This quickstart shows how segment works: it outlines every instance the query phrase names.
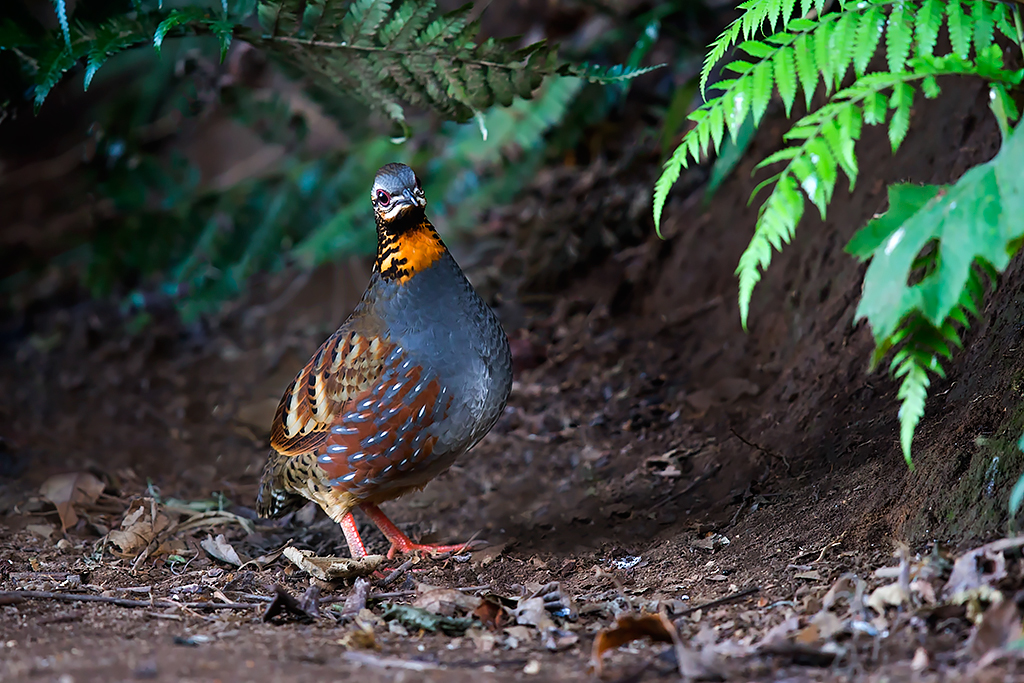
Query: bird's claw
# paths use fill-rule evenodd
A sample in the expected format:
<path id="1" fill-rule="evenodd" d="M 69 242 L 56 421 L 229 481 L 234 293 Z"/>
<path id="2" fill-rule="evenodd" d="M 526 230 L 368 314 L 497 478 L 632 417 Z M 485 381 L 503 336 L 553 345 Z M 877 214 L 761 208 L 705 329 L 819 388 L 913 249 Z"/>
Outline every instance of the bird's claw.
<path id="1" fill-rule="evenodd" d="M 485 541 L 476 539 L 460 544 L 440 545 L 442 544 L 419 544 L 401 540 L 393 541 L 391 546 L 387 554 L 387 559 L 393 559 L 396 553 L 401 553 L 405 554 L 418 551 L 436 555 L 447 553 L 451 553 L 455 554 L 469 551 L 473 551 L 485 547 L 490 544 Z"/>

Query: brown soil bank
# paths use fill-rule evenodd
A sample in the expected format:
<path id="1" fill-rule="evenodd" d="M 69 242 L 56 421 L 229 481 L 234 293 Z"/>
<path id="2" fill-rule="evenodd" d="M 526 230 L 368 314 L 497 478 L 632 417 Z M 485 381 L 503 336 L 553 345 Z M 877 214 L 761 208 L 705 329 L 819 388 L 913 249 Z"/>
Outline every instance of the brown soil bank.
<path id="1" fill-rule="evenodd" d="M 749 335 L 740 334 L 732 271 L 757 215 L 741 202 L 755 183 L 747 179 L 753 163 L 777 148 L 779 127 L 766 126 L 745 165 L 722 192 L 736 201 L 717 197 L 709 214 L 675 205 L 668 212 L 673 238 L 642 307 L 653 315 L 720 295 L 726 303 L 666 337 L 676 348 L 695 389 L 735 376 L 752 379 L 764 388 L 736 430 L 758 449 L 733 439 L 715 456 L 726 472 L 731 462 L 748 468 L 751 480 L 767 467 L 784 478 L 787 470 L 807 485 L 796 495 L 805 500 L 805 510 L 828 525 L 832 533 L 874 542 L 891 537 L 917 545 L 933 540 L 957 545 L 1005 530 L 1007 494 L 1024 467 L 1016 442 L 1022 432 L 1021 342 L 1024 275 L 1019 258 L 1002 277 L 997 293 L 988 297 L 983 318 L 967 336 L 966 349 L 947 364 L 948 380 L 935 380 L 914 446 L 916 472 L 904 467 L 898 444 L 896 385 L 883 371 L 866 373 L 872 344 L 867 323 L 853 324 L 864 269 L 841 250 L 854 232 L 886 207 L 886 186 L 891 182 L 951 183 L 970 167 L 991 158 L 999 148 L 999 135 L 988 109 L 987 89 L 979 84 L 948 82 L 940 101 L 917 104 L 910 134 L 896 157 L 891 156 L 883 128 L 868 129 L 859 147 L 862 175 L 853 194 L 839 189 L 823 223 L 811 206 L 793 244 L 777 257 L 754 295 Z M 841 495 L 825 493 L 840 481 L 847 482 Z M 701 356 L 709 347 L 721 350 L 710 359 Z"/>

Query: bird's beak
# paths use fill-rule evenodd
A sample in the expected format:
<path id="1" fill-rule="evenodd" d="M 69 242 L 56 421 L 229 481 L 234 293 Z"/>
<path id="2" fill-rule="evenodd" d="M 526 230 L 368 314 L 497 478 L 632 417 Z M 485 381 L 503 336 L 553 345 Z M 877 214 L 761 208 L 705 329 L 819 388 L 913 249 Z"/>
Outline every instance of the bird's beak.
<path id="1" fill-rule="evenodd" d="M 406 202 L 412 206 L 418 206 L 423 207 L 426 203 L 425 199 L 418 198 L 411 189 L 407 188 L 403 190 L 402 195 L 405 198 Z"/>

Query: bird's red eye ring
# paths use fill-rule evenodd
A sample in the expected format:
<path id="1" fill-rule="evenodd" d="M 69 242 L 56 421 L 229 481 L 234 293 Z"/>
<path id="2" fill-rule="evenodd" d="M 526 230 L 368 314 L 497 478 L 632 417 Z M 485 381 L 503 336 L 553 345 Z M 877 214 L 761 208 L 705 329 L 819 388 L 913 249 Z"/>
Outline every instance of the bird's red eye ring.
<path id="1" fill-rule="evenodd" d="M 376 194 L 377 201 L 378 205 L 383 206 L 387 206 L 391 200 L 391 196 L 387 192 L 383 190 L 378 190 Z"/>

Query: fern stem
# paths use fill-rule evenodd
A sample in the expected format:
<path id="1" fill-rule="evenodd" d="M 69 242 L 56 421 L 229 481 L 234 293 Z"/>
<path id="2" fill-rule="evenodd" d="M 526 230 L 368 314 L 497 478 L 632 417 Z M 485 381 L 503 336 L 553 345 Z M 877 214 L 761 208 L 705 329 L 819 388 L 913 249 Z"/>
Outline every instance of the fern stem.
<path id="1" fill-rule="evenodd" d="M 408 56 L 421 56 L 435 59 L 446 58 L 450 61 L 502 69 L 511 71 L 516 69 L 517 64 L 513 65 L 478 59 L 469 59 L 462 57 L 450 56 L 438 51 L 420 50 L 398 50 L 386 47 L 376 46 L 360 46 L 321 40 L 311 40 L 286 36 L 270 36 L 260 39 L 264 42 L 282 42 L 306 46 L 327 48 L 337 50 L 347 50 L 363 52 L 398 54 Z"/>
<path id="2" fill-rule="evenodd" d="M 1020 5 L 1015 4 L 1012 10 L 1012 12 L 1014 19 L 1014 25 L 1016 30 L 1018 47 L 1022 49 L 1022 54 L 1024 54 L 1024 23 L 1021 18 Z"/>

